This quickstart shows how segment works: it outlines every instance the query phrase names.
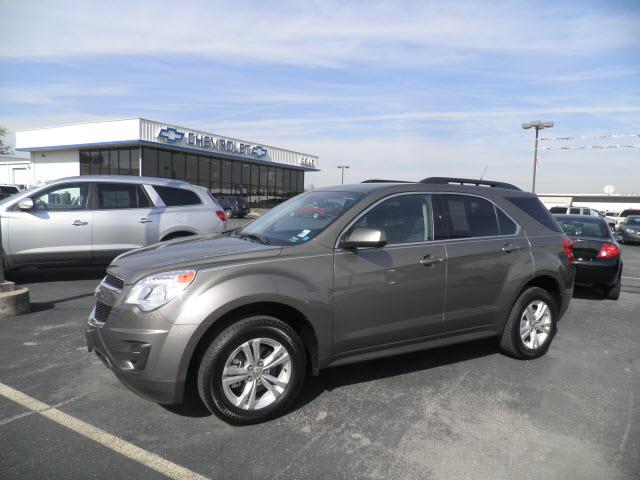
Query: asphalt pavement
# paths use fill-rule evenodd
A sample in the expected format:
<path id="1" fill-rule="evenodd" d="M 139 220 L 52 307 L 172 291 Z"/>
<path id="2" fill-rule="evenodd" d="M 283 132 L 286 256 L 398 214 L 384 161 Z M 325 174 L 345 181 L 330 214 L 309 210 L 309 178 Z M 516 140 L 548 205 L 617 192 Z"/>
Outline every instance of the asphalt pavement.
<path id="1" fill-rule="evenodd" d="M 308 381 L 301 398 L 288 414 L 262 425 L 231 427 L 207 412 L 194 398 L 182 407 L 167 408 L 141 399 L 122 386 L 94 355 L 87 352 L 82 330 L 94 301 L 92 293 L 103 274 L 103 268 L 26 270 L 14 275 L 14 281 L 31 289 L 32 314 L 0 320 L 0 479 L 81 478 L 161 478 L 163 474 L 177 478 L 244 479 L 359 479 L 509 479 L 636 479 L 640 477 L 640 246 L 624 246 L 623 293 L 618 301 L 605 300 L 587 289 L 578 289 L 550 350 L 544 358 L 526 363 L 501 355 L 492 341 L 476 342 L 326 370 Z"/>

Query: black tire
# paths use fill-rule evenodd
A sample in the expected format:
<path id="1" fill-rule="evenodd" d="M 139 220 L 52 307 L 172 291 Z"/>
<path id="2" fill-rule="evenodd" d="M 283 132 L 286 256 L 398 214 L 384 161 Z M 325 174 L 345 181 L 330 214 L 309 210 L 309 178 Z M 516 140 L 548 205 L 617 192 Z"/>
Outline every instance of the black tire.
<path id="1" fill-rule="evenodd" d="M 204 404 L 210 411 L 229 423 L 237 425 L 244 425 L 262 422 L 283 413 L 295 398 L 303 385 L 306 372 L 306 357 L 304 347 L 298 335 L 290 326 L 274 317 L 263 315 L 244 317 L 224 330 L 213 340 L 200 361 L 197 378 L 198 392 Z M 236 406 L 225 395 L 222 383 L 222 377 L 225 364 L 234 350 L 246 342 L 256 338 L 268 338 L 276 341 L 286 348 L 291 360 L 291 376 L 284 392 L 271 404 L 263 408 L 252 410 L 243 409 Z"/>
<path id="2" fill-rule="evenodd" d="M 618 300 L 621 292 L 621 282 L 620 277 L 617 282 L 617 283 L 612 286 L 604 286 L 604 296 L 606 299 L 613 300 Z"/>
<path id="3" fill-rule="evenodd" d="M 508 317 L 500 342 L 500 346 L 503 352 L 515 358 L 526 360 L 538 358 L 546 353 L 557 331 L 557 307 L 556 302 L 549 292 L 539 287 L 530 287 L 523 292 L 516 301 Z M 536 300 L 540 300 L 547 304 L 549 308 L 551 319 L 550 331 L 544 343 L 537 348 L 530 348 L 525 344 L 520 335 L 520 323 L 526 307 Z"/>

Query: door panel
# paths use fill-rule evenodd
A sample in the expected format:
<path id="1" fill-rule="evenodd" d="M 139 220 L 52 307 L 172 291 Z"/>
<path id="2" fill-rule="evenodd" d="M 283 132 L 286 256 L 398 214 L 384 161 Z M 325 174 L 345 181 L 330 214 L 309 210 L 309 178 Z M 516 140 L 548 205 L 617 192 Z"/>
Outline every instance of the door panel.
<path id="1" fill-rule="evenodd" d="M 34 209 L 29 211 L 14 210 L 6 213 L 8 229 L 7 236 L 9 251 L 14 266 L 25 265 L 36 265 L 50 263 L 67 263 L 90 262 L 92 254 L 91 239 L 92 213 L 86 210 L 89 190 L 89 185 L 85 183 L 58 185 L 33 197 Z"/>
<path id="2" fill-rule="evenodd" d="M 153 207 L 140 185 L 121 183 L 97 183 L 96 188 L 96 197 L 93 226 L 93 250 L 94 260 L 101 263 L 108 261 L 122 252 L 151 244 L 158 241 L 158 234 L 159 216 L 164 208 Z"/>
<path id="3" fill-rule="evenodd" d="M 404 341 L 408 341 L 441 332 L 442 326 L 445 291 L 445 251 L 443 242 L 433 242 L 433 217 L 430 196 L 422 194 L 391 196 L 372 208 L 359 219 L 348 230 L 359 227 L 376 228 L 384 231 L 390 244 L 382 248 L 366 248 L 353 251 L 337 250 L 334 256 L 334 353 L 340 353 Z"/>
<path id="4" fill-rule="evenodd" d="M 447 294 L 445 311 L 444 330 L 449 331 L 479 327 L 484 325 L 499 324 L 505 320 L 505 298 L 509 298 L 517 280 L 530 274 L 532 268 L 528 241 L 525 237 L 511 238 L 475 239 L 451 241 L 446 243 L 447 261 Z M 502 248 L 513 249 L 509 252 L 504 252 Z"/>
<path id="5" fill-rule="evenodd" d="M 445 262 L 436 260 L 445 256 L 443 243 L 429 245 L 403 246 L 364 250 L 357 252 L 337 252 L 335 256 L 334 277 L 334 349 L 337 353 L 427 336 L 441 332 L 444 306 Z M 419 262 L 428 255 L 437 261 L 430 266 L 424 265 Z"/>
<path id="6" fill-rule="evenodd" d="M 437 215 L 444 220 L 440 225 L 444 230 L 440 236 L 449 239 L 445 242 L 447 262 L 446 302 L 444 320 L 444 331 L 448 332 L 499 325 L 503 324 L 510 308 L 509 299 L 514 295 L 513 291 L 533 271 L 528 240 L 521 234 L 518 226 L 501 210 L 488 200 L 478 196 L 459 194 L 436 194 L 435 201 Z"/>

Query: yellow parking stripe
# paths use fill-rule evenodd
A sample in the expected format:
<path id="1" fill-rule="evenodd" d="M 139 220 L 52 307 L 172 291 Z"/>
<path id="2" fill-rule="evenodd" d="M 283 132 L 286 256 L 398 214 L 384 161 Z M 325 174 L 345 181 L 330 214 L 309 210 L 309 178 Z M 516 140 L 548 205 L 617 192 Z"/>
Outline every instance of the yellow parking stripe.
<path id="1" fill-rule="evenodd" d="M 33 398 L 0 382 L 0 395 L 24 407 L 45 417 L 114 451 L 162 474 L 169 478 L 180 480 L 207 480 L 207 478 L 186 468 L 180 466 L 130 443 L 116 436 L 106 432 Z"/>

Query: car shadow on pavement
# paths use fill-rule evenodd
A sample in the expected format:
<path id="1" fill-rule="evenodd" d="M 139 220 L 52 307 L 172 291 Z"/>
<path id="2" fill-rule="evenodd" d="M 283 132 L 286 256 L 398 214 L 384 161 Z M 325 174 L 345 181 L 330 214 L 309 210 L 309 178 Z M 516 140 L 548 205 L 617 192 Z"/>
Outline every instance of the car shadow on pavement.
<path id="1" fill-rule="evenodd" d="M 368 361 L 344 366 L 333 367 L 322 371 L 317 377 L 308 373 L 305 383 L 298 398 L 280 417 L 285 416 L 299 409 L 304 407 L 325 392 L 334 390 L 343 386 L 361 383 L 436 368 L 450 364 L 499 353 L 496 337 L 466 343 Z M 191 417 L 204 417 L 212 415 L 201 401 L 192 382 L 188 382 L 193 386 L 186 388 L 184 402 L 180 405 L 162 405 L 165 409 L 180 416 Z"/>
<path id="2" fill-rule="evenodd" d="M 7 279 L 18 284 L 24 284 L 54 282 L 80 280 L 89 280 L 100 279 L 105 276 L 106 266 L 99 265 L 97 266 L 57 267 L 30 267 L 6 273 Z"/>
<path id="3" fill-rule="evenodd" d="M 592 300 L 601 301 L 605 300 L 602 289 L 598 287 L 591 287 L 576 285 L 574 288 L 573 296 L 571 297 L 578 299 Z"/>
<path id="4" fill-rule="evenodd" d="M 83 298 L 92 297 L 94 293 L 87 293 L 79 295 L 54 300 L 56 301 L 38 302 L 31 302 L 30 307 L 30 312 L 33 313 L 49 310 L 55 308 L 58 304 Z"/>

